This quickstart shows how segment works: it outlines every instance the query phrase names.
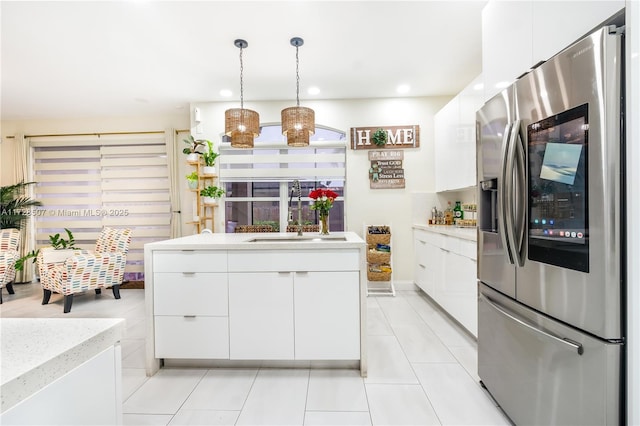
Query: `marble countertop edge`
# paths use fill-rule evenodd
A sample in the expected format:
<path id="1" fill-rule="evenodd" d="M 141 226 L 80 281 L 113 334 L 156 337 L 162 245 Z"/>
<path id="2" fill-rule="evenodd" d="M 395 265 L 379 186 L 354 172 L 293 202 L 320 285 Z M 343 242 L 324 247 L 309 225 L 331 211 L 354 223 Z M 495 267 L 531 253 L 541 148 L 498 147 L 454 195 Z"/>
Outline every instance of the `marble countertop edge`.
<path id="1" fill-rule="evenodd" d="M 4 318 L 0 322 L 2 330 L 2 360 L 0 398 L 0 412 L 4 412 L 18 404 L 48 385 L 121 340 L 124 332 L 125 319 L 59 318 L 50 319 Z M 29 355 L 24 351 L 35 350 L 39 345 L 43 346 L 40 353 Z M 48 337 L 40 340 L 34 331 L 45 333 Z"/>

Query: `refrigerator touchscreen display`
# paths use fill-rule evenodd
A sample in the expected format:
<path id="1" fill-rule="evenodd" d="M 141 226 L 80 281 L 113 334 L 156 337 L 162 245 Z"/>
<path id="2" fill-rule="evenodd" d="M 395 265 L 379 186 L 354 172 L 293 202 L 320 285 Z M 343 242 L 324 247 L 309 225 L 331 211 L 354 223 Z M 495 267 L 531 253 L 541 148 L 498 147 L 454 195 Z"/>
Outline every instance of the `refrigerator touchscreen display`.
<path id="1" fill-rule="evenodd" d="M 588 128 L 588 105 L 585 104 L 529 125 L 527 129 L 528 139 L 528 165 L 529 187 L 528 207 L 529 219 L 528 257 L 532 260 L 583 271 L 588 271 L 588 197 L 587 160 Z"/>

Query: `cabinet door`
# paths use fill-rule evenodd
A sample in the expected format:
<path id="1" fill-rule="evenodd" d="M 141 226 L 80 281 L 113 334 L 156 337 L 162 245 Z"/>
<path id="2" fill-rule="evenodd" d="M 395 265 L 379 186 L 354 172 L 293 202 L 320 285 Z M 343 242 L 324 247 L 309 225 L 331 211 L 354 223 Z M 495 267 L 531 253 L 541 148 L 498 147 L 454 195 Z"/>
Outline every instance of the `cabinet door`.
<path id="1" fill-rule="evenodd" d="M 626 6 L 624 0 L 591 1 L 580 2 L 578 5 L 575 1 L 533 1 L 533 59 L 535 63 L 547 60 L 562 50 L 581 38 L 608 18 Z M 575 17 L 579 12 L 579 20 Z"/>
<path id="2" fill-rule="evenodd" d="M 18 404 L 4 412 L 0 417 L 0 424 L 8 425 L 122 425 L 121 376 L 121 347 L 117 345 L 108 348 L 38 391 Z M 44 374 L 52 374 L 54 369 L 50 369 Z M 73 356 L 70 356 L 68 362 L 73 362 Z"/>
<path id="3" fill-rule="evenodd" d="M 227 316 L 228 312 L 227 273 L 154 273 L 154 315 L 194 315 Z"/>
<path id="4" fill-rule="evenodd" d="M 451 167 L 455 162 L 455 156 L 452 147 L 456 139 L 456 130 L 458 119 L 459 106 L 457 96 L 448 103 L 435 115 L 434 120 L 435 156 L 435 179 L 436 191 L 444 191 L 455 187 L 455 170 Z"/>
<path id="5" fill-rule="evenodd" d="M 229 313 L 230 355 L 231 359 L 262 360 L 294 360 L 294 321 L 293 298 L 293 272 L 253 272 L 251 273 L 229 273 Z"/>
<path id="6" fill-rule="evenodd" d="M 227 317 L 191 316 L 154 316 L 155 334 L 155 358 L 204 359 L 229 359 L 229 330 Z"/>
<path id="7" fill-rule="evenodd" d="M 477 295 L 476 272 L 476 261 L 467 257 L 451 252 L 446 252 L 444 263 L 446 270 L 446 274 L 439 303 L 459 322 L 470 332 L 477 337 Z"/>
<path id="8" fill-rule="evenodd" d="M 459 115 L 457 131 L 455 154 L 455 163 L 454 168 L 457 178 L 455 182 L 458 189 L 476 186 L 476 112 L 481 108 L 484 102 L 482 86 L 483 78 L 480 74 L 457 96 L 459 100 Z"/>
<path id="9" fill-rule="evenodd" d="M 482 68 L 486 101 L 502 90 L 505 84 L 512 83 L 520 75 L 526 71 L 533 65 L 532 54 L 532 1 L 490 1 L 482 11 Z M 553 34 L 553 30 L 548 30 Z"/>
<path id="10" fill-rule="evenodd" d="M 425 273 L 427 278 L 426 281 L 426 288 L 425 292 L 432 298 L 437 301 L 439 297 L 439 288 L 443 285 L 444 277 L 444 256 L 445 252 L 438 246 L 428 243 L 425 245 L 427 260 L 425 263 L 426 269 Z"/>
<path id="11" fill-rule="evenodd" d="M 339 272 L 296 272 L 294 280 L 295 332 L 295 358 L 299 360 L 355 360 L 360 359 L 360 307 L 359 272 L 353 271 L 341 271 Z"/>

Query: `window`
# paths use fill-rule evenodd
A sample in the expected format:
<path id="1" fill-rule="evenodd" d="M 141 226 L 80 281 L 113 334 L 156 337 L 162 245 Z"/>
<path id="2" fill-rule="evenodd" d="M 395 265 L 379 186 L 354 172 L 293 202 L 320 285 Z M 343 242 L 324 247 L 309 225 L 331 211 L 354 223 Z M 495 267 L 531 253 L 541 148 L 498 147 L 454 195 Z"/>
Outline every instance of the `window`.
<path id="1" fill-rule="evenodd" d="M 320 221 L 315 211 L 310 210 L 308 194 L 315 188 L 329 188 L 341 195 L 334 204 L 330 217 L 330 229 L 336 231 L 344 231 L 344 191 L 346 158 L 345 133 L 318 126 L 309 147 L 299 148 L 288 148 L 279 124 L 263 127 L 253 149 L 234 149 L 226 142 L 221 145 L 220 168 L 220 179 L 226 190 L 225 208 L 226 232 L 233 232 L 236 225 L 270 225 L 277 231 L 284 231 L 288 223 L 298 221 L 297 196 L 293 196 L 292 187 L 293 181 L 297 179 L 301 182 L 302 224 L 316 224 Z"/>
<path id="2" fill-rule="evenodd" d="M 77 246 L 92 249 L 99 232 L 104 226 L 129 227 L 133 229 L 133 237 L 127 257 L 126 279 L 133 280 L 143 279 L 143 247 L 145 243 L 170 238 L 170 208 L 168 171 L 164 135 L 159 134 L 134 135 L 32 138 L 30 142 L 34 149 L 34 162 L 35 198 L 44 204 L 36 211 L 36 243 L 38 247 L 49 245 L 48 236 L 57 233 L 64 235 L 64 227 L 72 230 Z"/>

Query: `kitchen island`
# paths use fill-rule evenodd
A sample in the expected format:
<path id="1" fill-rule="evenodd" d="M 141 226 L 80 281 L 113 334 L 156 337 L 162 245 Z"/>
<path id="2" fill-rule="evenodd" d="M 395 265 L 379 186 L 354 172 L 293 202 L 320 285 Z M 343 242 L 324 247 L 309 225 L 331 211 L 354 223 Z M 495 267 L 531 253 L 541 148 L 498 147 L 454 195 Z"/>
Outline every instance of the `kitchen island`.
<path id="1" fill-rule="evenodd" d="M 147 319 L 146 348 L 146 371 L 150 377 L 162 366 L 242 367 L 250 366 L 359 368 L 362 376 L 366 376 L 366 275 L 365 262 L 366 244 L 356 233 L 339 232 L 326 236 L 310 233 L 299 236 L 293 233 L 202 234 L 145 244 L 145 298 Z"/>
<path id="2" fill-rule="evenodd" d="M 4 318 L 0 321 L 2 362 L 0 367 L 1 395 L 0 424 L 56 424 L 77 425 L 100 424 L 122 424 L 122 383 L 120 342 L 124 327 L 124 319 L 94 319 Z"/>

